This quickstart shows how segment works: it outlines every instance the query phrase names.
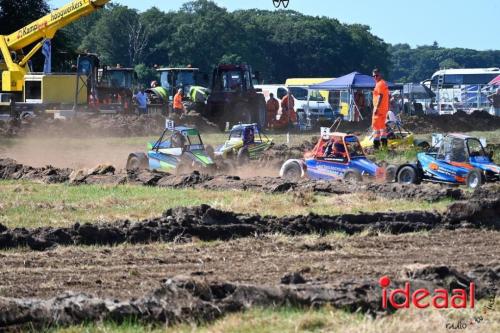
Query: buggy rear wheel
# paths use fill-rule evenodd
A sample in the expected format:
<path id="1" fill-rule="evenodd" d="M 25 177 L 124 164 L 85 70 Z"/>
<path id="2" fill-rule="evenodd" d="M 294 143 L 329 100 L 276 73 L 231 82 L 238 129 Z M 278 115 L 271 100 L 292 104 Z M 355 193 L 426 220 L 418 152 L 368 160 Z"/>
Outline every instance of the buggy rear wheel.
<path id="1" fill-rule="evenodd" d="M 359 183 L 363 181 L 361 173 L 357 170 L 352 169 L 348 169 L 344 174 L 344 181 L 348 183 Z"/>
<path id="2" fill-rule="evenodd" d="M 396 179 L 397 171 L 397 167 L 394 165 L 390 165 L 386 167 L 385 178 L 386 182 L 394 182 Z"/>
<path id="3" fill-rule="evenodd" d="M 127 171 L 132 171 L 143 170 L 148 168 L 148 160 L 146 154 L 142 153 L 135 153 L 130 155 L 127 161 L 126 168 Z"/>
<path id="4" fill-rule="evenodd" d="M 238 151 L 237 158 L 238 165 L 241 166 L 247 164 L 248 164 L 249 160 L 250 160 L 250 156 L 247 148 L 243 147 Z"/>
<path id="5" fill-rule="evenodd" d="M 420 181 L 418 181 L 418 177 L 417 170 L 413 167 L 408 165 L 402 168 L 401 168 L 397 174 L 397 180 L 399 184 L 416 184 Z"/>
<path id="6" fill-rule="evenodd" d="M 296 180 L 302 177 L 302 170 L 301 166 L 297 163 L 295 162 L 286 165 L 283 171 L 283 178 L 292 180 Z"/>

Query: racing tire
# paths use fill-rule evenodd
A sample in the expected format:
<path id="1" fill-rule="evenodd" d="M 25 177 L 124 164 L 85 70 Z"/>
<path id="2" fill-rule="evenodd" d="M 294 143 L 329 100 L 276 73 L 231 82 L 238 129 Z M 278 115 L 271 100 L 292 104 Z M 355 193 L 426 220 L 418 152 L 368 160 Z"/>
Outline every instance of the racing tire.
<path id="1" fill-rule="evenodd" d="M 474 189 L 476 189 L 482 186 L 483 182 L 484 182 L 482 172 L 478 169 L 472 169 L 467 173 L 466 180 L 466 184 L 469 188 Z"/>
<path id="2" fill-rule="evenodd" d="M 145 153 L 133 153 L 135 154 L 130 154 L 128 160 L 127 159 L 126 170 L 128 171 L 132 171 L 143 170 L 148 168 L 148 159 Z"/>
<path id="3" fill-rule="evenodd" d="M 397 171 L 397 167 L 394 165 L 390 165 L 386 167 L 385 176 L 386 183 L 387 182 L 394 182 L 396 179 Z"/>
<path id="4" fill-rule="evenodd" d="M 209 145 L 206 145 L 205 148 L 205 150 L 208 156 L 213 160 L 215 159 L 215 152 L 213 146 Z"/>
<path id="5" fill-rule="evenodd" d="M 250 157 L 248 150 L 245 146 L 238 151 L 237 158 L 237 162 L 239 166 L 242 166 L 248 164 Z"/>
<path id="6" fill-rule="evenodd" d="M 283 171 L 283 178 L 292 180 L 296 180 L 301 178 L 302 176 L 302 169 L 300 165 L 298 163 L 294 162 L 287 165 L 285 167 Z"/>
<path id="7" fill-rule="evenodd" d="M 192 169 L 187 163 L 181 162 L 180 162 L 175 169 L 175 175 L 179 176 L 180 175 L 185 175 L 191 173 Z"/>
<path id="8" fill-rule="evenodd" d="M 417 170 L 413 167 L 409 165 L 402 167 L 397 173 L 397 182 L 400 184 L 408 185 L 409 184 L 418 184 L 419 180 Z"/>
<path id="9" fill-rule="evenodd" d="M 350 183 L 358 183 L 362 182 L 363 179 L 361 173 L 357 170 L 352 169 L 348 169 L 344 174 L 343 178 L 345 182 Z"/>

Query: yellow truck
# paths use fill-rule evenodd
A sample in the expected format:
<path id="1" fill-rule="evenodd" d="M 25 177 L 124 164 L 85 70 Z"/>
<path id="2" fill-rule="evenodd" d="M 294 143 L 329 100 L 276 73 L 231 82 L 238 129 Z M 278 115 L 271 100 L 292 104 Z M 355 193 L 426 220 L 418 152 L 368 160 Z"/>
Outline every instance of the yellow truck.
<path id="1" fill-rule="evenodd" d="M 342 116 L 347 117 L 349 111 L 349 107 L 348 103 L 340 101 L 346 99 L 341 96 L 342 92 L 338 91 L 328 91 L 322 90 L 318 92 L 319 94 L 335 111 L 338 107 L 338 111 Z M 309 86 L 314 84 L 318 84 L 327 81 L 335 79 L 333 78 L 290 78 L 286 80 L 286 86 L 307 88 Z M 314 97 L 314 92 L 312 94 Z"/>

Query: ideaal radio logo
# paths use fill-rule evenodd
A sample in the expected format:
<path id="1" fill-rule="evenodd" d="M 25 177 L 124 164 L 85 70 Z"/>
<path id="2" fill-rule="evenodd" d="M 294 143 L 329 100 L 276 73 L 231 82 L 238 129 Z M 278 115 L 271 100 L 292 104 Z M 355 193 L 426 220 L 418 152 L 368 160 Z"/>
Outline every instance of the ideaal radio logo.
<path id="1" fill-rule="evenodd" d="M 273 4 L 276 8 L 280 8 L 282 6 L 285 8 L 287 8 L 289 4 L 289 0 L 273 0 Z"/>

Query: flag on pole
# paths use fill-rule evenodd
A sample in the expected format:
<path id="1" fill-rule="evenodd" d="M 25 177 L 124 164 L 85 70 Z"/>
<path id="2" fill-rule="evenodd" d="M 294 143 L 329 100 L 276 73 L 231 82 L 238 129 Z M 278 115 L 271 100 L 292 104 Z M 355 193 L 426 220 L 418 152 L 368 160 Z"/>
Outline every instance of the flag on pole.
<path id="1" fill-rule="evenodd" d="M 44 56 L 45 57 L 44 68 L 43 72 L 46 74 L 51 73 L 51 41 L 50 39 L 46 39 L 42 47 L 42 53 Z"/>

